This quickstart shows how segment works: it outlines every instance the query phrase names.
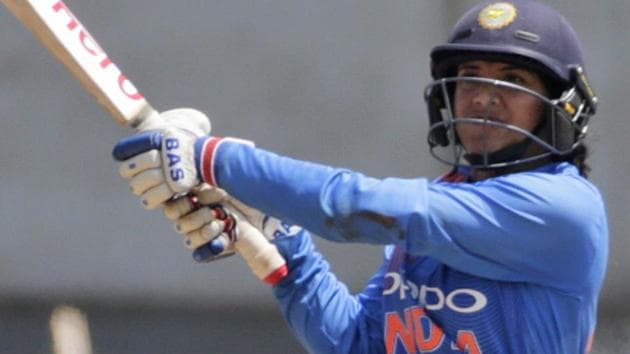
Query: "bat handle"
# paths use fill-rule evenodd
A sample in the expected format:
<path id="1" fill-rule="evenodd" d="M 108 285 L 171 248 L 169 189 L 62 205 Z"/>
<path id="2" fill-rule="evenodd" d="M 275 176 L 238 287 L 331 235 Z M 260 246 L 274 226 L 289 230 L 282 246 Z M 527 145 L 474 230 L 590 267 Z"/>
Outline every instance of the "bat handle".
<path id="1" fill-rule="evenodd" d="M 138 131 L 144 131 L 158 128 L 162 127 L 166 124 L 166 120 L 162 117 L 158 111 L 148 104 L 147 104 L 137 116 L 137 118 L 129 124 L 132 128 Z"/>
<path id="2" fill-rule="evenodd" d="M 288 268 L 285 259 L 280 253 L 277 247 L 268 240 L 261 232 L 249 223 L 239 223 L 239 232 L 237 240 L 234 244 L 235 249 L 244 259 L 252 271 L 258 278 L 271 285 L 276 285 L 288 275 Z"/>

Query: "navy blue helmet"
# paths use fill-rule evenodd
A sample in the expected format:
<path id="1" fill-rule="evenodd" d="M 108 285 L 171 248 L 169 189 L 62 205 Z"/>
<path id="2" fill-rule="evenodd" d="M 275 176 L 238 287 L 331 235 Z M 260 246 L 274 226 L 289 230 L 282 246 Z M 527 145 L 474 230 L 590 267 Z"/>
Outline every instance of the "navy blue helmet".
<path id="1" fill-rule="evenodd" d="M 434 80 L 425 90 L 430 126 L 428 140 L 433 155 L 447 164 L 487 168 L 499 167 L 551 157 L 568 155 L 583 143 L 589 119 L 596 111 L 597 99 L 586 77 L 582 49 L 575 31 L 563 16 L 550 7 L 533 0 L 514 0 L 503 2 L 492 1 L 481 3 L 466 12 L 455 25 L 447 43 L 436 46 L 431 53 L 431 73 Z M 459 140 L 455 131 L 456 124 L 488 124 L 488 117 L 454 117 L 452 108 L 454 87 L 465 78 L 457 78 L 457 65 L 474 60 L 506 62 L 537 72 L 544 82 L 549 95 L 538 97 L 545 105 L 544 126 L 529 132 L 505 123 L 503 128 L 522 133 L 527 143 L 511 146 L 499 152 L 488 151 L 481 156 L 467 153 Z M 486 84 L 536 94 L 525 88 L 514 84 L 495 80 L 489 80 Z M 540 145 L 535 154 L 526 154 L 526 147 L 532 144 Z M 493 126 L 502 125 L 492 121 Z M 450 150 L 445 153 L 439 150 Z"/>

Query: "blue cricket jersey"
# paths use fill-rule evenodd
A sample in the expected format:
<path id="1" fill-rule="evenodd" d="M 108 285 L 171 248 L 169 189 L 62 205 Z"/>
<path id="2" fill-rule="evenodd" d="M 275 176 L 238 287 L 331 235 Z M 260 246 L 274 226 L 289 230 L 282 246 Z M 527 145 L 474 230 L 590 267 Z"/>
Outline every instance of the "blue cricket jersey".
<path id="1" fill-rule="evenodd" d="M 598 295 L 603 283 L 608 251 L 608 227 L 603 200 L 597 188 L 579 174 L 576 167 L 568 163 L 552 163 L 530 171 L 511 174 L 471 183 L 454 183 L 442 180 L 388 178 L 376 179 L 351 171 L 295 160 L 241 144 L 226 142 L 219 147 L 215 159 L 218 185 L 240 200 L 271 215 L 288 221 L 285 232 L 294 237 L 280 237 L 275 241 L 288 262 L 290 275 L 273 290 L 292 329 L 304 345 L 313 353 L 559 353 L 587 353 L 595 329 Z M 383 264 L 360 294 L 354 295 L 330 272 L 328 264 L 316 250 L 306 230 L 332 241 L 386 244 Z M 288 223 L 300 224 L 305 230 L 296 231 Z"/>

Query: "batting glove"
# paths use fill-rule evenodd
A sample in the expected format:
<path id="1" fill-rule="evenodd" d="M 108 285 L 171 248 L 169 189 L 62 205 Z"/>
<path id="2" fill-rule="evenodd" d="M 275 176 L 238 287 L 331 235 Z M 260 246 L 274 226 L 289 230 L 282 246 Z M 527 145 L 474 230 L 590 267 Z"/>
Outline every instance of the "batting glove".
<path id="1" fill-rule="evenodd" d="M 204 251 L 209 255 L 205 257 L 194 257 L 198 261 L 209 261 L 226 252 L 233 251 L 232 243 L 236 240 L 236 233 L 235 227 L 237 220 L 236 216 L 223 206 L 233 199 L 223 190 L 203 183 L 186 195 L 172 199 L 164 203 L 164 215 L 173 222 L 175 230 L 184 236 L 184 246 L 190 250 L 196 250 L 203 246 Z"/>
<path id="2" fill-rule="evenodd" d="M 142 204 L 148 209 L 153 209 L 159 206 L 176 195 L 187 193 L 202 182 L 202 169 L 205 163 L 204 154 L 211 161 L 212 157 L 207 151 L 214 151 L 213 147 L 217 147 L 222 138 L 208 137 L 209 129 L 209 122 L 207 117 L 198 111 L 190 109 L 177 109 L 160 114 L 166 124 L 162 127 L 139 133 L 123 139 L 117 143 L 113 150 L 112 154 L 115 159 L 122 162 L 119 169 L 120 175 L 129 181 L 133 193 L 141 198 Z M 231 139 L 249 144 L 253 143 L 236 139 Z"/>
<path id="3" fill-rule="evenodd" d="M 280 256 L 274 245 L 268 242 L 277 236 L 283 224 L 277 219 L 266 216 L 259 211 L 249 207 L 232 198 L 224 190 L 204 184 L 188 195 L 166 202 L 164 209 L 165 215 L 174 222 L 176 231 L 185 235 L 185 246 L 193 251 L 193 258 L 199 262 L 208 262 L 225 256 L 237 251 L 244 259 L 250 268 L 257 277 L 269 284 L 276 284 L 286 277 L 288 270 L 285 260 Z"/>

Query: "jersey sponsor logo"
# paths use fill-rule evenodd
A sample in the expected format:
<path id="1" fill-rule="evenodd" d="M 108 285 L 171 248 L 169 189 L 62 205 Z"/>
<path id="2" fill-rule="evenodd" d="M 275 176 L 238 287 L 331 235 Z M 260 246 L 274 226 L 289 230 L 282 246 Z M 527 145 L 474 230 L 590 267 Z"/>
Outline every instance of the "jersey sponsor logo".
<path id="1" fill-rule="evenodd" d="M 426 315 L 426 310 L 419 306 L 413 306 L 405 309 L 403 319 L 398 312 L 390 312 L 385 314 L 385 342 L 387 354 L 393 354 L 398 353 L 396 349 L 402 346 L 404 353 L 412 354 L 434 352 L 447 345 L 455 352 L 462 352 L 472 354 L 483 354 L 474 332 L 466 330 L 459 330 L 454 341 L 448 340 L 442 328 L 432 321 L 430 317 Z"/>
<path id="2" fill-rule="evenodd" d="M 397 272 L 390 272 L 385 275 L 385 284 L 392 284 L 383 291 L 384 296 L 397 294 L 401 300 L 405 300 L 408 296 L 412 299 L 417 300 L 421 306 L 431 311 L 438 311 L 446 308 L 458 313 L 467 314 L 479 312 L 487 306 L 488 301 L 486 296 L 481 292 L 477 290 L 468 288 L 461 288 L 446 292 L 437 287 L 431 287 L 424 284 L 418 285 L 410 281 L 405 279 Z"/>

